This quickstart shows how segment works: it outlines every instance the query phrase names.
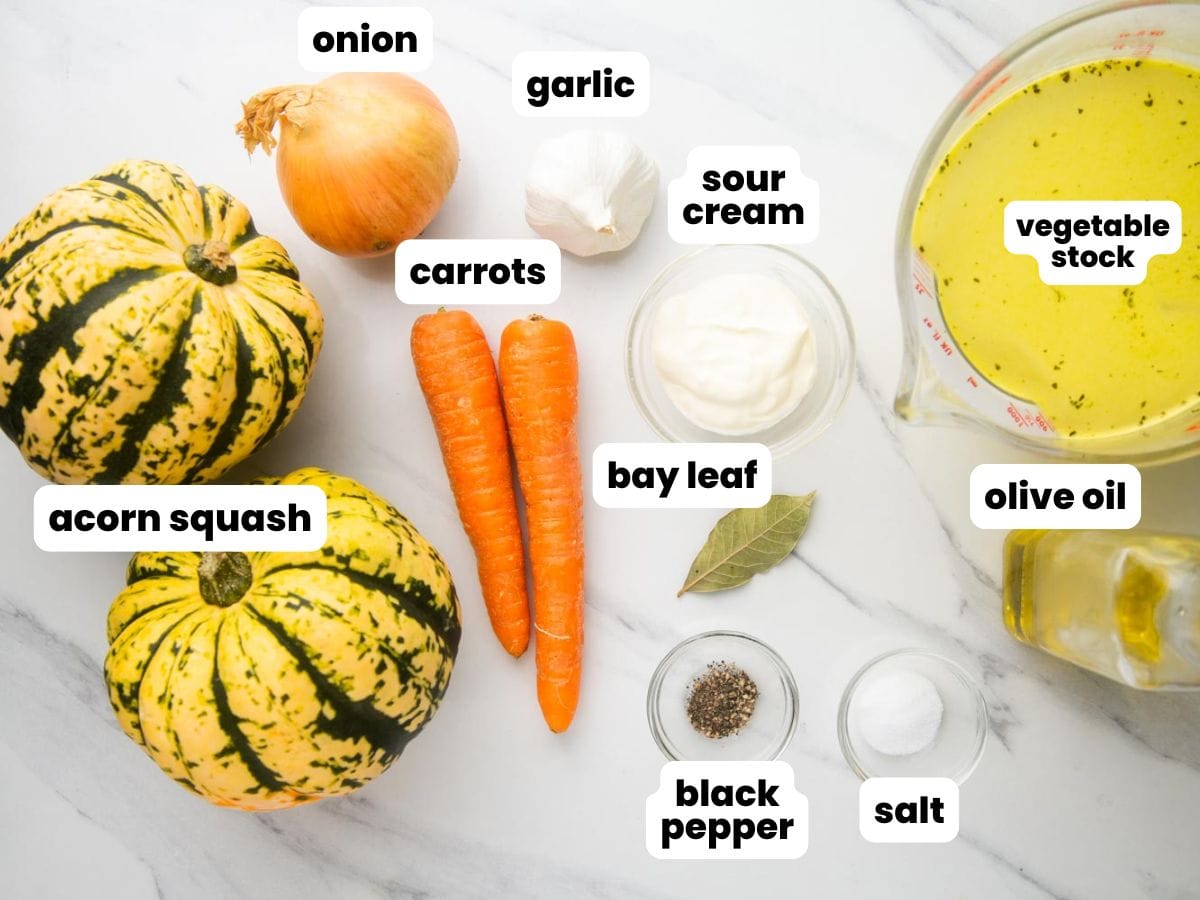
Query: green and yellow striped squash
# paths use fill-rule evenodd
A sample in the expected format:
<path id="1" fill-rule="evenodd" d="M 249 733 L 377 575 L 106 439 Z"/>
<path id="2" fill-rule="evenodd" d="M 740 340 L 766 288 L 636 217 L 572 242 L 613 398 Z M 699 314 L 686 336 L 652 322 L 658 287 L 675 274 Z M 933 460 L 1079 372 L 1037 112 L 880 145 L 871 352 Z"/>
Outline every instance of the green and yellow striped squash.
<path id="1" fill-rule="evenodd" d="M 246 207 L 217 186 L 197 186 L 181 169 L 153 161 L 125 161 L 46 198 L 0 242 L 0 428 L 15 443 L 28 463 L 43 476 L 64 483 L 189 483 L 215 478 L 265 444 L 286 424 L 301 403 L 322 340 L 323 316 L 281 244 L 257 233 Z"/>
<path id="2" fill-rule="evenodd" d="M 109 649 L 104 666 L 110 699 L 121 727 L 172 778 L 215 804 L 250 810 L 278 809 L 353 791 L 382 773 L 435 713 L 449 681 L 460 637 L 460 609 L 451 577 L 439 555 L 398 511 L 355 480 L 310 467 L 268 483 L 319 485 L 328 496 L 327 542 L 312 553 L 138 553 L 129 562 L 126 589 L 115 599 L 108 616 Z"/>

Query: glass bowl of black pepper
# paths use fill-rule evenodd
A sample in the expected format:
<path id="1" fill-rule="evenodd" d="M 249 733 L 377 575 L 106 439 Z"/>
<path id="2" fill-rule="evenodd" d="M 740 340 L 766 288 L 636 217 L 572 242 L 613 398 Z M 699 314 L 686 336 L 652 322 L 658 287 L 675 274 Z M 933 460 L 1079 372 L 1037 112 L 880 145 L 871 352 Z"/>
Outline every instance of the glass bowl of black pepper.
<path id="1" fill-rule="evenodd" d="M 776 652 L 752 635 L 725 630 L 702 633 L 684 640 L 667 654 L 652 675 L 647 696 L 647 715 L 654 740 L 669 760 L 771 760 L 779 757 L 791 740 L 798 723 L 797 685 L 789 668 Z"/>

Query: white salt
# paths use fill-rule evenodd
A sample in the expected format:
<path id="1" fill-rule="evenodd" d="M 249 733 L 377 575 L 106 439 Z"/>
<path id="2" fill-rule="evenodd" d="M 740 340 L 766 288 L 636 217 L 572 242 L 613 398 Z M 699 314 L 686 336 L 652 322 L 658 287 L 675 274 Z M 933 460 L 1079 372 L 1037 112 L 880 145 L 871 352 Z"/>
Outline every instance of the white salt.
<path id="1" fill-rule="evenodd" d="M 941 724 L 944 709 L 942 700 L 934 684 L 927 678 L 914 672 L 896 671 L 876 674 L 856 691 L 850 710 L 851 719 L 864 740 L 877 752 L 891 756 L 910 756 L 925 750 L 934 742 Z"/>

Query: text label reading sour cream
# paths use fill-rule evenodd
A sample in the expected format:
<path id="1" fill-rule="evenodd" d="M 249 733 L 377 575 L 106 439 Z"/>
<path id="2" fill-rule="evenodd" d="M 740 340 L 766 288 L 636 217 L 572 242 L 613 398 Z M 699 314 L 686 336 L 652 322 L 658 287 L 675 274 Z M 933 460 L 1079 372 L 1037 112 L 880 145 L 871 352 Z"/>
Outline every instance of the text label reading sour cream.
<path id="1" fill-rule="evenodd" d="M 1038 260 L 1040 278 L 1046 285 L 1139 285 L 1145 280 L 1150 259 L 1157 254 L 1173 254 L 1180 249 L 1182 242 L 1182 209 L 1174 201 L 1014 201 L 1006 204 L 1004 220 L 1004 245 L 1011 253 L 1032 255 Z"/>
<path id="2" fill-rule="evenodd" d="M 817 237 L 819 222 L 819 189 L 817 183 L 802 173 L 798 151 L 788 146 L 701 146 L 690 151 L 683 175 L 671 182 L 668 188 L 668 227 L 671 238 L 681 244 L 731 243 L 736 244 L 799 244 L 811 242 Z"/>
<path id="3" fill-rule="evenodd" d="M 759 508 L 769 501 L 772 491 L 772 455 L 764 445 L 755 443 L 606 443 L 597 447 L 593 455 L 593 496 L 598 505 L 607 508 L 645 509 L 690 508 L 714 509 Z"/>
<path id="4" fill-rule="evenodd" d="M 815 383 L 818 361 L 811 326 L 801 302 L 788 286 L 768 275 L 747 272 L 722 275 L 665 298 L 658 310 L 653 325 L 652 343 L 654 363 L 666 394 L 679 411 L 696 426 L 712 433 L 732 436 L 757 434 L 780 422 L 797 408 Z"/>
<path id="5" fill-rule="evenodd" d="M 546 239 L 415 239 L 402 242 L 395 251 L 395 286 L 397 297 L 404 303 L 413 305 L 510 304 L 548 305 L 559 297 L 561 282 L 561 253 L 557 245 Z"/>

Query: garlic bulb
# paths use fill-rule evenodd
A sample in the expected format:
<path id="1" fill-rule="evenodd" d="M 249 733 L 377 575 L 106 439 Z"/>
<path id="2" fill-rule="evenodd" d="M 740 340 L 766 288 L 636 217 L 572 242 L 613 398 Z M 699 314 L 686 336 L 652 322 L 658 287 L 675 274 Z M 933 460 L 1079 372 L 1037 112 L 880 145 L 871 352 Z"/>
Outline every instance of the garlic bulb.
<path id="1" fill-rule="evenodd" d="M 624 136 L 610 132 L 578 130 L 543 142 L 535 154 L 526 185 L 526 220 L 536 233 L 553 241 L 563 249 L 579 256 L 589 256 L 623 249 L 636 239 L 653 205 L 658 183 L 658 167 L 637 145 Z"/>

